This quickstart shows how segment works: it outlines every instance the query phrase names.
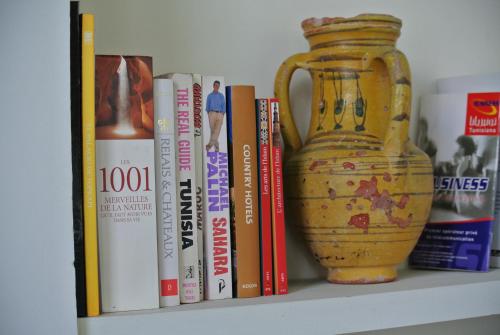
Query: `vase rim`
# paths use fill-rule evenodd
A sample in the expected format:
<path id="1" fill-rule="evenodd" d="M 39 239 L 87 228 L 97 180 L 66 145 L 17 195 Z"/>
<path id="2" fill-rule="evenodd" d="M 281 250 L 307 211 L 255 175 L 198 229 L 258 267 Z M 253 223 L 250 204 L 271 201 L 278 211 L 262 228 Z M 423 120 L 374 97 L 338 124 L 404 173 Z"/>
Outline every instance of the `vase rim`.
<path id="1" fill-rule="evenodd" d="M 362 14 L 352 17 L 344 18 L 346 17 L 327 17 L 319 18 L 313 17 L 303 20 L 301 24 L 303 30 L 306 37 L 317 34 L 331 32 L 337 32 L 349 30 L 373 29 L 390 30 L 399 33 L 403 22 L 399 18 L 386 14 L 381 14 L 365 13 L 367 14 Z"/>

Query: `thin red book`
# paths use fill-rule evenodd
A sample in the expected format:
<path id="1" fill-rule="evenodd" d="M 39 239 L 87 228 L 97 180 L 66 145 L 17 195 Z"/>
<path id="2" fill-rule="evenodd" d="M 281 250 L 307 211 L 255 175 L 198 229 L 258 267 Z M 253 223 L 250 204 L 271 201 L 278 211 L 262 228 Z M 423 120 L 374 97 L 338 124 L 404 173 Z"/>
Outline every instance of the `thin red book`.
<path id="1" fill-rule="evenodd" d="M 271 173 L 272 225 L 273 248 L 274 274 L 274 294 L 288 294 L 288 285 L 286 255 L 285 224 L 283 188 L 282 159 L 282 151 L 280 135 L 279 112 L 279 99 L 274 98 L 270 98 L 269 103 L 270 107 L 269 112 L 269 128 L 272 133 L 271 137 L 270 150 Z"/>
<path id="2" fill-rule="evenodd" d="M 259 156 L 258 164 L 259 178 L 259 212 L 260 230 L 261 252 L 260 256 L 261 260 L 261 267 L 262 295 L 268 296 L 273 294 L 273 263 L 272 240 L 271 215 L 271 186 L 270 163 L 269 103 L 268 99 L 256 99 L 257 121 L 257 133 Z"/>

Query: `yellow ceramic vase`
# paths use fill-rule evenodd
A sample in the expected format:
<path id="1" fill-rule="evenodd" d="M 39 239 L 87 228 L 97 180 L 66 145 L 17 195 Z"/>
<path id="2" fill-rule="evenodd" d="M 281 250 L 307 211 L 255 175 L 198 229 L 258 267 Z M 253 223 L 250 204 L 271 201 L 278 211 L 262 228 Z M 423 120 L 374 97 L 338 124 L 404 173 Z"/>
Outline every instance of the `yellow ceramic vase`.
<path id="1" fill-rule="evenodd" d="M 363 14 L 352 18 L 338 18 L 308 19 L 301 23 L 311 51 L 290 56 L 280 67 L 275 80 L 275 94 L 281 101 L 280 119 L 287 152 L 285 167 L 286 204 L 291 217 L 302 232 L 316 260 L 329 270 L 328 280 L 337 283 L 374 283 L 392 281 L 397 277 L 396 268 L 409 254 L 420 236 L 429 214 L 433 191 L 433 177 L 430 159 L 409 140 L 408 133 L 411 105 L 411 80 L 410 71 L 405 55 L 394 47 L 400 34 L 401 20 L 388 15 Z M 311 121 L 307 139 L 303 146 L 291 113 L 289 102 L 289 85 L 292 73 L 299 68 L 308 70 L 312 78 L 313 88 Z"/>

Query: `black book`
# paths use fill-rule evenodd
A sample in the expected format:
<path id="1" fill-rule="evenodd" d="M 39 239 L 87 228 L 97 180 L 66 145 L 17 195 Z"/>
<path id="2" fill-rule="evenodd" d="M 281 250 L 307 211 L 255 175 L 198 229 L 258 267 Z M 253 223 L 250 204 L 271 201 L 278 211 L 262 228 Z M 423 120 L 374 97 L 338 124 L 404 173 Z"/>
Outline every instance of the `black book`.
<path id="1" fill-rule="evenodd" d="M 73 179 L 72 183 L 73 211 L 74 251 L 74 261 L 76 285 L 77 316 L 82 317 L 87 316 L 86 301 L 85 266 L 84 238 L 83 215 L 83 196 L 82 163 L 82 142 L 81 87 L 81 27 L 79 15 L 79 1 L 70 1 L 70 69 L 71 75 L 70 79 L 71 87 L 71 131 L 72 153 L 72 169 Z"/>

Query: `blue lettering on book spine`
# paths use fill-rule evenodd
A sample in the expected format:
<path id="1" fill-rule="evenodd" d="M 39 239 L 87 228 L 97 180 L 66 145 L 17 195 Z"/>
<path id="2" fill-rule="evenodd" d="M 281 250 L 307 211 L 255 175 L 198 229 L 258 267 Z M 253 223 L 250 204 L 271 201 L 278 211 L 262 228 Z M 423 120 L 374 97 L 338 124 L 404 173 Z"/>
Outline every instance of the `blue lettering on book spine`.
<path id="1" fill-rule="evenodd" d="M 228 161 L 228 157 L 227 153 L 213 151 L 215 152 L 206 152 L 207 172 L 208 181 L 207 184 L 207 193 L 208 211 L 213 212 L 219 212 L 229 208 L 229 184 Z"/>

